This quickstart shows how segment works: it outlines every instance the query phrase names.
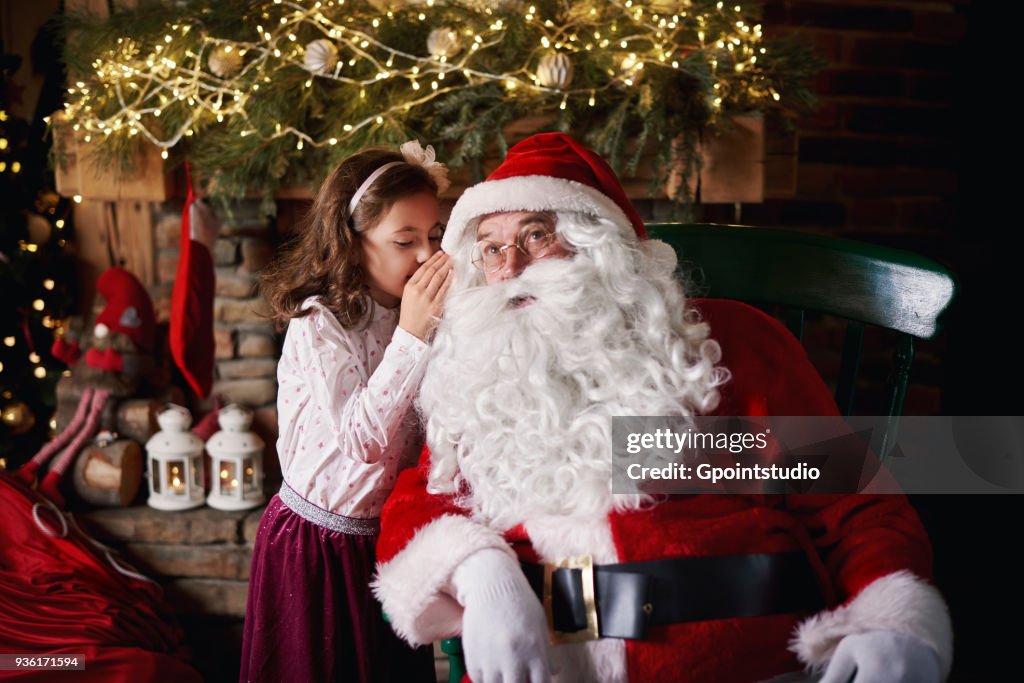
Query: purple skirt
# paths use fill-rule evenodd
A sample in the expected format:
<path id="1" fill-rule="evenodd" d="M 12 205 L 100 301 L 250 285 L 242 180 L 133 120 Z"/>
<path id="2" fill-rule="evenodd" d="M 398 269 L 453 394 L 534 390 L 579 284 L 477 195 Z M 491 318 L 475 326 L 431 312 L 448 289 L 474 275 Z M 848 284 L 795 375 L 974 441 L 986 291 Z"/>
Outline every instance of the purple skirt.
<path id="1" fill-rule="evenodd" d="M 287 488 L 272 498 L 262 518 L 254 546 L 245 619 L 240 676 L 241 682 L 320 682 L 436 681 L 431 647 L 412 649 L 398 638 L 384 620 L 381 605 L 374 599 L 369 585 L 375 568 L 376 520 L 353 520 L 318 509 Z M 292 507 L 281 500 L 285 495 Z"/>

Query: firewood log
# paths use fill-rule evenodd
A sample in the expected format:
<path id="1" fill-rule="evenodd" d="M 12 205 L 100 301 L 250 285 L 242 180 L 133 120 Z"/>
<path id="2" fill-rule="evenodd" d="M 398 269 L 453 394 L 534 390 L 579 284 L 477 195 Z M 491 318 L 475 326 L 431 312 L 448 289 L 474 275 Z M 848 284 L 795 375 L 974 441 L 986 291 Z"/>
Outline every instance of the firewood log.
<path id="1" fill-rule="evenodd" d="M 142 450 L 137 442 L 130 440 L 116 440 L 104 446 L 89 446 L 82 451 L 76 460 L 73 473 L 73 482 L 75 490 L 82 499 L 92 504 L 107 507 L 125 507 L 133 501 L 140 486 L 143 464 Z"/>

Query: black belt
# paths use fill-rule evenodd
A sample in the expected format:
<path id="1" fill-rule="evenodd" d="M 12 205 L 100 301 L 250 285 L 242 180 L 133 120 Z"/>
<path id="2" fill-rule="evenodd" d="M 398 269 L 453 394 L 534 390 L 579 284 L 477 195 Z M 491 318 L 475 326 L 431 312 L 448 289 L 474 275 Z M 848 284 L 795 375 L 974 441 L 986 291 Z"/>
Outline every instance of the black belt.
<path id="1" fill-rule="evenodd" d="M 523 570 L 532 587 L 545 604 L 553 631 L 569 641 L 603 637 L 643 639 L 647 626 L 716 619 L 768 615 L 821 610 L 825 605 L 816 577 L 804 552 L 709 557 L 691 557 L 595 566 L 591 568 L 576 566 L 553 568 L 549 565 L 522 563 Z M 549 594 L 545 594 L 545 568 L 550 575 Z M 588 602 L 596 607 L 588 616 Z"/>

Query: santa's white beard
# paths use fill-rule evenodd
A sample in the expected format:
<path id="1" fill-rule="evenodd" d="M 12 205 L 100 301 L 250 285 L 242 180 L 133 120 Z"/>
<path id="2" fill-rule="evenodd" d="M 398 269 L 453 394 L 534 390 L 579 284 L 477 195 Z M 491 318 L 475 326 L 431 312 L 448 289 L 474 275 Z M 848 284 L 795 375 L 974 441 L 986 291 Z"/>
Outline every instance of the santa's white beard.
<path id="1" fill-rule="evenodd" d="M 643 505 L 644 496 L 611 495 L 611 417 L 617 415 L 691 415 L 712 410 L 718 401 L 716 386 L 727 380 L 727 372 L 715 366 L 721 356 L 717 344 L 707 338 L 707 325 L 684 319 L 682 294 L 670 271 L 639 250 L 630 250 L 613 262 L 588 254 L 536 263 L 512 280 L 450 294 L 421 389 L 420 407 L 426 419 L 428 444 L 433 454 L 429 486 L 432 492 L 458 495 L 458 501 L 499 529 L 546 516 L 603 517 L 613 506 L 622 509 Z"/>

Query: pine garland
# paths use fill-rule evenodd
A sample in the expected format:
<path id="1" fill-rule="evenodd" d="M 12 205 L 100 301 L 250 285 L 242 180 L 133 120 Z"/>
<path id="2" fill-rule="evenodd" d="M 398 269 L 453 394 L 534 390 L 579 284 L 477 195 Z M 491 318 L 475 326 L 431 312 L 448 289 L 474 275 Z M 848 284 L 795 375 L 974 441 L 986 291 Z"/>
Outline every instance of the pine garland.
<path id="1" fill-rule="evenodd" d="M 765 42 L 754 9 L 703 0 L 466 1 L 365 0 L 195 0 L 115 12 L 107 20 L 69 14 L 65 27 L 69 34 L 65 57 L 73 77 L 64 119 L 94 153 L 94 162 L 129 174 L 140 144 L 154 144 L 190 161 L 214 196 L 229 200 L 256 191 L 271 197 L 284 179 L 317 182 L 342 158 L 368 144 L 394 144 L 413 137 L 436 146 L 442 159 L 454 166 L 468 165 L 478 177 L 483 158 L 506 153 L 503 127 L 519 118 L 537 117 L 539 129 L 572 131 L 605 155 L 616 169 L 633 176 L 645 150 L 653 148 L 662 174 L 680 157 L 692 174 L 697 140 L 735 113 L 775 110 L 792 113 L 814 104 L 806 80 L 822 65 L 807 47 L 794 42 Z M 313 57 L 313 41 L 326 41 L 338 55 L 332 66 L 331 49 L 322 43 L 319 63 Z M 452 29 L 440 37 L 432 30 Z"/>

